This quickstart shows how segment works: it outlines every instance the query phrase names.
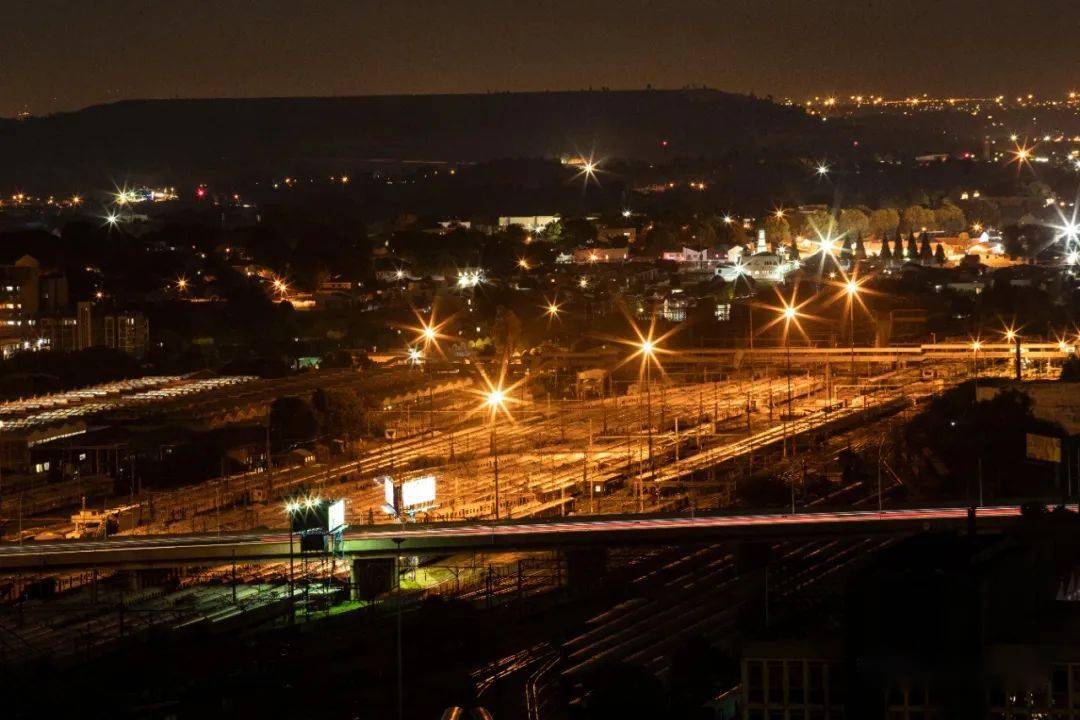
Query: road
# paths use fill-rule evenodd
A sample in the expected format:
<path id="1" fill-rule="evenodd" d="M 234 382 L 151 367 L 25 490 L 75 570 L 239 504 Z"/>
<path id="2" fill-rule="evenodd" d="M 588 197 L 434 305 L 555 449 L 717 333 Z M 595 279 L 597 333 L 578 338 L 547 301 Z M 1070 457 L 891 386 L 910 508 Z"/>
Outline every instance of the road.
<path id="1" fill-rule="evenodd" d="M 567 518 L 556 521 L 512 521 L 366 527 L 345 532 L 342 553 L 353 556 L 391 556 L 401 552 L 412 554 L 436 554 L 466 550 L 479 551 L 524 550 L 590 545 L 710 541 L 740 538 L 758 539 L 915 532 L 933 529 L 956 529 L 966 526 L 968 510 L 962 507 L 928 507 L 877 511 L 858 510 L 825 512 L 687 516 L 614 516 Z M 280 559 L 289 557 L 292 551 L 287 533 L 164 536 L 134 536 L 100 540 L 37 542 L 0 545 L 0 570 L 32 570 L 115 565 L 130 567 Z M 976 514 L 981 528 L 996 528 L 1020 518 L 1019 506 L 980 507 Z"/>

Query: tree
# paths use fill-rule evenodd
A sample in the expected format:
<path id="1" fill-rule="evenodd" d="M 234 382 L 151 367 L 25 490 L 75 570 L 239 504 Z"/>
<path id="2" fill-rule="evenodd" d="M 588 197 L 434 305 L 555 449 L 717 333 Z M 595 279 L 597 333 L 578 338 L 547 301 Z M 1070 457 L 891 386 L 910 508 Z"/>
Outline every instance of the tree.
<path id="1" fill-rule="evenodd" d="M 901 261 L 905 258 L 905 254 L 903 236 L 901 231 L 898 227 L 894 241 L 894 248 L 893 255 L 896 260 Z"/>
<path id="2" fill-rule="evenodd" d="M 549 223 L 539 232 L 545 240 L 556 244 L 560 244 L 563 230 L 563 224 L 561 219 Z"/>
<path id="3" fill-rule="evenodd" d="M 831 234 L 835 235 L 837 223 L 831 214 L 824 210 L 815 210 L 804 216 L 803 229 L 803 235 L 815 242 L 820 236 L 825 237 Z"/>
<path id="4" fill-rule="evenodd" d="M 938 228 L 943 230 L 951 234 L 956 234 L 965 229 L 967 225 L 966 219 L 962 210 L 958 207 L 950 202 L 946 202 L 934 212 L 934 221 Z"/>
<path id="5" fill-rule="evenodd" d="M 679 247 L 679 241 L 676 231 L 669 223 L 658 222 L 646 233 L 641 247 L 643 254 L 653 257 L 659 257 L 661 253 L 669 251 L 677 251 Z"/>
<path id="6" fill-rule="evenodd" d="M 1080 357 L 1074 354 L 1069 357 L 1063 364 L 1059 379 L 1064 382 L 1080 382 Z"/>
<path id="7" fill-rule="evenodd" d="M 271 406 L 270 415 L 270 430 L 275 446 L 279 449 L 285 449 L 314 440 L 317 433 L 317 421 L 310 403 L 296 397 L 283 397 L 275 400 Z"/>
<path id="8" fill-rule="evenodd" d="M 856 236 L 854 251 L 856 259 L 866 259 L 867 255 L 861 231 Z"/>
<path id="9" fill-rule="evenodd" d="M 841 211 L 838 220 L 838 227 L 840 232 L 849 235 L 860 235 L 869 231 L 869 220 L 867 216 L 863 211 L 853 208 L 848 208 Z"/>
<path id="10" fill-rule="evenodd" d="M 735 221 L 729 223 L 721 221 L 717 226 L 716 230 L 717 240 L 719 243 L 731 246 L 745 246 L 751 241 L 746 231 L 741 222 Z"/>
<path id="11" fill-rule="evenodd" d="M 936 247 L 934 255 L 935 261 L 938 266 L 944 266 L 946 263 L 946 256 L 942 244 L 938 243 Z"/>
<path id="12" fill-rule="evenodd" d="M 912 205 L 904 209 L 900 219 L 899 227 L 904 230 L 910 232 L 933 228 L 935 224 L 934 212 L 920 205 Z"/>
<path id="13" fill-rule="evenodd" d="M 899 214 L 894 208 L 882 208 L 871 212 L 868 218 L 868 231 L 874 236 L 887 236 L 893 234 L 897 229 L 899 225 Z"/>
<path id="14" fill-rule="evenodd" d="M 559 244 L 568 247 L 573 247 L 594 244 L 598 235 L 597 227 L 589 220 L 582 218 L 573 218 L 562 222 L 562 230 L 560 236 Z"/>
<path id="15" fill-rule="evenodd" d="M 1004 248 L 1007 255 L 1012 259 L 1023 257 L 1027 251 L 1026 239 L 1017 225 L 1009 225 L 1002 230 Z"/>
<path id="16" fill-rule="evenodd" d="M 933 251 L 930 242 L 929 235 L 926 231 L 921 234 L 921 241 L 919 251 L 919 259 L 921 263 L 926 264 L 933 258 Z"/>
<path id="17" fill-rule="evenodd" d="M 349 439 L 363 434 L 365 416 L 362 399 L 353 388 L 338 388 L 334 389 L 319 389 L 313 397 L 313 405 L 319 414 L 323 434 L 333 437 Z"/>
<path id="18" fill-rule="evenodd" d="M 517 348 L 521 338 L 522 326 L 520 319 L 512 310 L 504 306 L 498 306 L 492 328 L 492 337 L 497 351 L 503 358 L 508 360 Z"/>
<path id="19" fill-rule="evenodd" d="M 908 237 L 906 253 L 906 259 L 912 262 L 916 261 L 919 256 L 919 253 L 915 233 L 911 232 Z"/>
<path id="20" fill-rule="evenodd" d="M 801 259 L 799 250 L 796 242 L 792 241 L 789 247 L 789 256 L 791 260 L 796 261 Z"/>
<path id="21" fill-rule="evenodd" d="M 881 240 L 881 251 L 880 249 L 879 257 L 884 260 L 892 260 L 892 253 L 890 249 L 890 242 L 887 235 L 882 235 Z"/>
<path id="22" fill-rule="evenodd" d="M 778 247 L 789 242 L 791 238 L 790 227 L 787 217 L 779 216 L 774 213 L 765 218 L 764 225 L 766 240 L 774 247 Z"/>

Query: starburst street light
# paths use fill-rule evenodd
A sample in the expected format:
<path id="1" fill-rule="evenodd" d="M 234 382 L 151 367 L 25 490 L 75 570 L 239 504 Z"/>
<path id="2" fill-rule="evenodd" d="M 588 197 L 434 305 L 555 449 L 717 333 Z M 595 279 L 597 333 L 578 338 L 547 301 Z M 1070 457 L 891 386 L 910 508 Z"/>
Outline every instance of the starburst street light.
<path id="1" fill-rule="evenodd" d="M 497 521 L 500 515 L 499 456 L 497 431 L 500 421 L 500 414 L 510 421 L 514 420 L 507 406 L 515 401 L 512 394 L 515 388 L 521 384 L 522 380 L 510 385 L 506 385 L 506 362 L 500 367 L 500 374 L 497 380 L 493 382 L 481 367 L 480 371 L 483 388 L 473 391 L 481 400 L 478 410 L 487 413 L 490 432 L 491 453 L 493 460 L 494 482 L 494 516 Z"/>
<path id="2" fill-rule="evenodd" d="M 424 353 L 418 348 L 409 347 L 408 350 L 408 359 L 411 365 L 418 365 L 424 360 Z"/>
<path id="3" fill-rule="evenodd" d="M 545 308 L 545 313 L 549 319 L 553 319 L 557 318 L 561 310 L 560 305 L 553 300 L 548 302 Z"/>
<path id="4" fill-rule="evenodd" d="M 581 178 L 582 181 L 583 191 L 587 188 L 590 183 L 595 183 L 598 185 L 597 175 L 600 171 L 599 167 L 600 163 L 592 154 L 587 158 L 583 158 L 577 173 L 574 178 Z"/>
<path id="5" fill-rule="evenodd" d="M 822 162 L 816 166 L 816 174 L 820 177 L 826 177 L 830 171 L 830 167 L 826 163 Z"/>
<path id="6" fill-rule="evenodd" d="M 780 290 L 774 287 L 779 303 L 775 306 L 764 306 L 765 309 L 775 313 L 775 317 L 761 328 L 757 334 L 766 332 L 778 324 L 783 324 L 783 340 L 785 351 L 788 391 L 788 411 L 784 419 L 784 454 L 787 455 L 788 422 L 792 415 L 793 398 L 791 382 L 790 361 L 790 336 L 793 325 L 807 342 L 809 339 L 799 320 L 811 317 L 802 312 L 802 308 L 813 300 L 813 296 L 798 302 L 798 284 L 792 288 L 790 299 L 782 296 Z"/>
<path id="7" fill-rule="evenodd" d="M 1018 172 L 1025 165 L 1029 165 L 1033 156 L 1033 148 L 1025 143 L 1022 145 L 1017 143 L 1014 149 L 1009 153 L 1012 155 L 1010 162 L 1016 162 Z"/>
<path id="8" fill-rule="evenodd" d="M 497 388 L 491 390 L 486 394 L 484 402 L 487 407 L 491 408 L 492 412 L 505 408 L 506 394 L 504 390 Z"/>
<path id="9" fill-rule="evenodd" d="M 175 285 L 178 291 L 184 292 L 188 289 L 189 283 L 186 277 L 180 275 L 175 282 Z"/>

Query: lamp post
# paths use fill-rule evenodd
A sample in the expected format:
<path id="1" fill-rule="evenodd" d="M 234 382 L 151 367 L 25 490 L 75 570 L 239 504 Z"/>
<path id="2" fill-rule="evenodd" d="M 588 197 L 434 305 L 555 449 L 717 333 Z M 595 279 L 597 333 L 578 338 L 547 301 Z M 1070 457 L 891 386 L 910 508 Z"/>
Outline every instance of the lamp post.
<path id="1" fill-rule="evenodd" d="M 1019 383 L 1022 379 L 1022 372 L 1021 341 L 1017 332 L 1012 329 L 1006 329 L 1005 336 L 1006 341 L 1015 344 L 1015 380 Z"/>
<path id="2" fill-rule="evenodd" d="M 499 410 L 504 409 L 505 399 L 505 392 L 500 388 L 496 388 L 487 393 L 485 404 L 490 410 L 490 433 L 491 450 L 493 457 L 494 481 L 494 514 L 497 521 L 500 517 L 499 504 L 500 500 L 499 489 L 499 461 L 497 439 L 497 429 L 496 416 Z"/>
<path id="3" fill-rule="evenodd" d="M 784 330 L 784 337 L 786 364 L 787 386 L 787 413 L 784 419 L 784 454 L 787 455 L 788 425 L 789 421 L 792 416 L 792 407 L 793 399 L 792 394 L 790 345 L 789 334 L 791 321 L 795 319 L 797 315 L 797 309 L 792 305 L 786 305 L 783 309 L 782 313 L 785 325 Z M 795 444 L 792 439 L 792 454 L 794 454 Z"/>
<path id="4" fill-rule="evenodd" d="M 654 344 L 651 340 L 647 339 L 641 342 L 640 348 L 645 364 L 646 387 L 647 433 L 647 445 L 650 474 L 655 479 L 654 448 L 653 431 L 651 409 L 651 366 L 653 359 L 655 348 Z"/>
<path id="5" fill-rule="evenodd" d="M 978 354 L 982 347 L 982 343 L 978 340 L 974 340 L 971 345 L 973 353 L 973 372 L 977 377 L 978 371 Z"/>
<path id="6" fill-rule="evenodd" d="M 855 373 L 854 315 L 854 307 L 859 288 L 858 282 L 853 279 L 849 279 L 845 285 L 845 291 L 848 298 L 849 320 L 850 360 L 850 373 L 854 379 Z"/>

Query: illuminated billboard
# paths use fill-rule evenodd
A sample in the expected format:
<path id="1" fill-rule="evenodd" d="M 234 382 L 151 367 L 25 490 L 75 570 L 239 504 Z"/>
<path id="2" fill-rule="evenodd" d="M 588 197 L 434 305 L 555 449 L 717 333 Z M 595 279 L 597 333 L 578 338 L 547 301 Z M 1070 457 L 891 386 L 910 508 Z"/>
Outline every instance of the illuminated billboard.
<path id="1" fill-rule="evenodd" d="M 329 505 L 328 512 L 328 531 L 332 532 L 342 528 L 345 524 L 345 503 L 342 498 Z"/>
<path id="2" fill-rule="evenodd" d="M 435 502 L 436 496 L 436 478 L 432 475 L 428 475 L 404 481 L 401 486 L 401 506 L 406 511 L 422 505 L 429 505 Z"/>
<path id="3" fill-rule="evenodd" d="M 436 478 L 432 475 L 426 475 L 396 483 L 389 475 L 382 478 L 384 489 L 384 510 L 387 514 L 394 515 L 412 512 L 432 507 L 436 500 Z"/>
<path id="4" fill-rule="evenodd" d="M 384 492 L 384 507 L 388 513 L 393 514 L 396 512 L 397 504 L 395 500 L 395 486 L 393 480 L 390 476 L 383 476 Z"/>

